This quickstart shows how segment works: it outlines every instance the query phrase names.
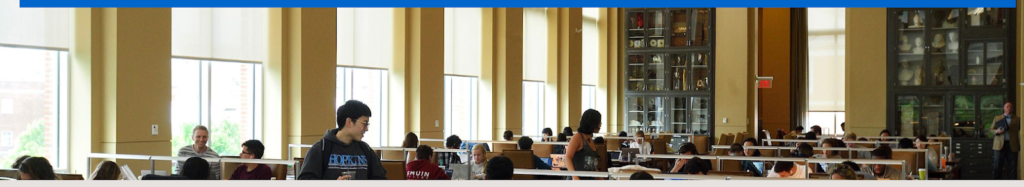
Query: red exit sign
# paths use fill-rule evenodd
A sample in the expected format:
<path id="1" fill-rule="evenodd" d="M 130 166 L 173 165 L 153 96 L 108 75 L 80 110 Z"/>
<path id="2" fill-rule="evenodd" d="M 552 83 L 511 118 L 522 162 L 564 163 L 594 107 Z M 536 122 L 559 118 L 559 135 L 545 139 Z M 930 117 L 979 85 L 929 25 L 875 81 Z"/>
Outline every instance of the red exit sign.
<path id="1" fill-rule="evenodd" d="M 772 88 L 772 85 L 773 77 L 757 77 L 757 87 L 760 88 Z"/>

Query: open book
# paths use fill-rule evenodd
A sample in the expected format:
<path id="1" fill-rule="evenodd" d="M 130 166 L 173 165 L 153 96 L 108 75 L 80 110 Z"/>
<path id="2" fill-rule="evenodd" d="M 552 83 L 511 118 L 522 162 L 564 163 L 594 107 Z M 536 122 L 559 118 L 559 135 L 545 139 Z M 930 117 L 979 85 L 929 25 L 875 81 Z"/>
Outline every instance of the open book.
<path id="1" fill-rule="evenodd" d="M 139 179 L 130 168 L 127 164 L 126 164 L 121 167 L 120 168 L 122 173 L 123 179 L 124 180 L 139 180 Z"/>

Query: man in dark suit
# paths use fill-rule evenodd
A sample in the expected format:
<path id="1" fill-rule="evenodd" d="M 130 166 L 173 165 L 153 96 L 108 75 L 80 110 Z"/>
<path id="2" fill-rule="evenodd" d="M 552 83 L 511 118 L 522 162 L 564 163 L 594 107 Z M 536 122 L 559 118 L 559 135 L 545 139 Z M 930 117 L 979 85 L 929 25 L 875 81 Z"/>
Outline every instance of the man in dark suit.
<path id="1" fill-rule="evenodd" d="M 1013 104 L 1010 102 L 1005 102 L 1003 108 L 1005 114 L 995 117 L 991 129 L 994 135 L 993 149 L 994 150 L 994 179 L 1017 179 L 1017 156 L 1020 149 L 1020 142 L 1019 138 L 1020 128 L 1020 117 L 1013 115 Z"/>

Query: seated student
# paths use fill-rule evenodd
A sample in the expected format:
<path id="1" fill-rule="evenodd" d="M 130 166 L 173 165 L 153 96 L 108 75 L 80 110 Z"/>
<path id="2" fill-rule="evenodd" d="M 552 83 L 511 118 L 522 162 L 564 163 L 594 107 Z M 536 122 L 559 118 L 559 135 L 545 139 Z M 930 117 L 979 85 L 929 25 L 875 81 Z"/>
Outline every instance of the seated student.
<path id="1" fill-rule="evenodd" d="M 891 139 L 887 137 L 890 137 L 892 133 L 888 130 L 886 129 L 882 129 L 884 130 L 880 131 L 879 136 L 881 137 L 880 140 L 883 141 L 891 141 Z"/>
<path id="2" fill-rule="evenodd" d="M 513 136 L 513 132 L 509 130 L 505 130 L 507 131 L 504 131 L 503 135 L 503 139 L 506 141 L 512 141 Z"/>
<path id="3" fill-rule="evenodd" d="M 768 174 L 768 177 L 777 178 L 806 178 L 807 176 L 809 166 L 804 163 L 792 163 L 796 169 L 788 168 L 779 168 L 778 161 L 773 170 L 774 172 Z M 798 145 L 797 150 L 790 154 L 792 157 L 801 158 L 810 158 L 813 154 L 813 148 L 808 144 L 802 143 Z M 788 175 L 784 175 L 778 171 L 785 171 L 789 172 Z M 814 167 L 817 168 L 817 166 Z"/>
<path id="4" fill-rule="evenodd" d="M 270 180 L 273 176 L 272 170 L 267 164 L 249 163 L 244 163 L 234 170 L 229 180 Z M 248 140 L 241 145 L 240 159 L 261 159 L 264 153 L 265 148 L 261 141 L 257 140 Z"/>
<path id="5" fill-rule="evenodd" d="M 686 174 L 701 175 L 707 175 L 709 172 L 711 168 L 710 163 L 700 158 L 695 157 L 687 161 L 685 165 L 682 170 L 682 173 Z"/>
<path id="6" fill-rule="evenodd" d="M 742 143 L 744 147 L 751 146 L 759 146 L 756 139 L 754 138 L 746 138 Z M 762 156 L 759 150 L 755 149 L 744 149 L 744 155 L 747 156 Z"/>
<path id="7" fill-rule="evenodd" d="M 830 169 L 828 173 L 830 174 L 832 180 L 860 180 L 858 176 L 854 170 L 850 166 L 843 164 L 839 164 L 834 167 Z"/>
<path id="8" fill-rule="evenodd" d="M 178 174 L 174 175 L 166 176 L 151 174 L 143 176 L 141 180 L 209 180 L 210 170 L 209 162 L 202 158 L 198 157 L 191 157 L 184 162 L 183 162 Z"/>
<path id="9" fill-rule="evenodd" d="M 845 161 L 841 164 L 847 166 L 847 167 L 852 169 L 858 176 L 860 181 L 861 180 L 876 180 L 876 178 L 871 174 L 860 170 L 860 166 L 854 162 L 850 161 Z"/>
<path id="10" fill-rule="evenodd" d="M 418 137 L 415 133 L 411 132 L 409 132 L 405 137 L 405 138 L 401 146 L 403 148 L 417 148 L 419 145 L 419 141 Z"/>
<path id="11" fill-rule="evenodd" d="M 643 131 L 637 131 L 635 134 L 633 141 L 631 142 L 629 148 L 639 148 L 641 154 L 649 154 L 653 152 L 652 145 L 648 142 L 644 141 L 645 135 Z"/>
<path id="12" fill-rule="evenodd" d="M 878 179 L 899 180 L 902 178 L 901 173 L 902 171 L 890 166 L 882 164 L 872 164 L 868 166 L 861 167 L 861 170 L 867 172 L 871 174 Z M 892 159 L 892 151 L 890 147 L 884 145 L 878 148 L 877 148 L 871 152 L 871 159 Z"/>
<path id="13" fill-rule="evenodd" d="M 631 142 L 627 140 L 624 140 L 620 142 L 620 147 L 629 147 L 629 146 Z M 618 135 L 618 137 L 627 137 L 628 135 L 626 131 L 621 131 Z"/>
<path id="14" fill-rule="evenodd" d="M 90 180 L 121 180 L 121 170 L 114 161 L 104 161 L 97 165 L 96 170 L 90 175 Z"/>
<path id="15" fill-rule="evenodd" d="M 654 177 L 649 173 L 645 171 L 639 171 L 634 173 L 630 176 L 629 180 L 654 180 Z"/>
<path id="16" fill-rule="evenodd" d="M 679 150 L 678 149 L 677 154 L 682 155 L 697 155 L 699 154 L 695 145 L 696 144 L 690 143 L 688 142 L 681 146 Z M 676 160 L 673 167 L 672 168 L 669 172 L 670 173 L 683 173 L 683 169 L 687 163 L 691 163 L 688 161 L 692 159 L 692 158 L 688 159 L 676 159 Z M 710 165 L 710 160 L 701 160 L 702 162 L 706 162 L 707 165 Z"/>
<path id="17" fill-rule="evenodd" d="M 32 157 L 28 155 L 25 155 L 18 157 L 15 161 L 11 166 L 10 165 L 11 169 L 18 169 L 23 161 L 29 158 L 31 158 Z"/>
<path id="18" fill-rule="evenodd" d="M 369 121 L 372 114 L 368 106 L 359 101 L 349 100 L 337 109 L 336 120 L 338 128 L 327 130 L 322 139 L 314 144 L 307 152 L 300 172 L 296 178 L 302 180 L 353 180 L 386 179 L 386 171 L 383 166 L 378 155 L 362 139 L 369 126 Z"/>
<path id="19" fill-rule="evenodd" d="M 925 155 L 926 161 L 926 166 L 929 171 L 935 171 L 939 169 L 938 167 L 939 157 L 935 150 L 924 143 L 929 142 L 928 138 L 922 135 L 916 136 L 916 149 L 926 149 Z"/>
<path id="20" fill-rule="evenodd" d="M 811 127 L 811 132 L 813 132 L 816 134 L 814 135 L 821 136 L 822 134 L 822 129 L 819 125 L 815 125 Z"/>
<path id="21" fill-rule="evenodd" d="M 902 138 L 900 139 L 899 140 L 897 146 L 900 149 L 911 149 L 915 148 L 915 144 L 914 141 L 908 138 Z"/>
<path id="22" fill-rule="evenodd" d="M 814 158 L 818 158 L 837 159 L 841 159 L 841 155 L 838 155 L 838 151 L 832 150 L 828 150 L 826 151 L 822 151 L 822 154 L 816 154 L 811 157 Z M 838 147 L 835 145 L 838 145 L 838 140 L 831 138 L 827 139 L 824 139 L 821 144 L 821 147 L 826 148 Z M 831 171 L 829 170 L 837 164 L 833 164 L 819 163 L 819 167 L 821 167 L 822 171 Z"/>
<path id="23" fill-rule="evenodd" d="M 519 139 L 517 143 L 518 145 L 519 150 L 532 150 L 532 147 L 534 143 L 532 139 L 524 136 Z M 533 169 L 537 169 L 552 170 L 551 166 L 546 163 L 537 156 L 535 155 L 530 155 L 533 157 L 534 167 Z"/>
<path id="24" fill-rule="evenodd" d="M 850 139 L 850 141 L 868 141 L 867 139 L 863 137 L 857 138 L 855 134 L 851 133 L 847 133 L 844 139 Z M 871 156 L 870 151 L 858 151 L 857 154 L 857 158 L 860 159 L 869 159 Z M 869 148 L 866 144 L 854 143 L 847 143 L 848 148 L 849 147 L 856 148 Z"/>
<path id="25" fill-rule="evenodd" d="M 449 164 L 462 164 L 462 158 L 456 153 L 439 153 L 439 159 L 438 163 L 442 166 L 449 167 Z M 453 134 L 446 139 L 445 143 L 445 147 L 449 149 L 457 149 L 463 142 L 459 136 Z"/>
<path id="26" fill-rule="evenodd" d="M 56 176 L 53 170 L 52 166 L 46 158 L 40 157 L 31 157 L 22 161 L 18 169 L 18 172 L 20 176 L 19 180 L 56 180 Z"/>
<path id="27" fill-rule="evenodd" d="M 773 178 L 806 178 L 806 170 L 800 168 L 807 168 L 805 167 L 798 166 L 792 162 L 784 161 L 776 162 L 772 170 L 773 172 L 766 177 Z"/>
<path id="28" fill-rule="evenodd" d="M 810 132 L 805 133 L 803 138 L 798 138 L 796 139 L 805 140 L 818 140 L 817 135 L 812 131 L 808 131 Z M 791 142 L 789 143 L 787 143 L 786 146 L 796 146 L 802 143 Z"/>
<path id="29" fill-rule="evenodd" d="M 761 177 L 762 176 L 762 172 L 753 164 L 753 161 L 745 160 L 741 161 L 740 160 L 741 167 L 741 171 L 752 172 L 753 176 L 757 177 Z M 734 143 L 730 148 L 729 152 L 730 156 L 747 156 L 742 145 L 738 143 Z M 743 142 L 746 143 L 746 141 Z"/>
<path id="30" fill-rule="evenodd" d="M 485 180 L 511 180 L 513 177 L 514 169 L 513 162 L 509 158 L 502 156 L 498 156 L 489 160 L 486 165 L 485 172 Z"/>
<path id="31" fill-rule="evenodd" d="M 606 143 L 603 137 L 595 137 L 593 141 L 594 141 L 595 144 L 604 144 Z"/>
<path id="32" fill-rule="evenodd" d="M 430 159 L 433 154 L 433 149 L 426 145 L 420 145 L 416 151 L 416 160 L 409 162 L 406 166 L 406 176 L 407 180 L 450 180 L 450 178 L 443 169 L 441 169 L 438 165 L 431 163 Z"/>
<path id="33" fill-rule="evenodd" d="M 470 163 L 472 173 L 471 174 L 473 180 L 483 180 L 484 176 L 483 172 L 486 165 L 485 159 L 486 159 L 485 153 L 486 151 L 484 146 L 482 146 L 487 144 L 477 144 L 472 147 L 472 159 Z"/>
<path id="34" fill-rule="evenodd" d="M 553 136 L 554 136 L 553 132 L 551 128 L 545 128 L 542 130 L 542 134 L 541 141 L 544 142 L 549 142 L 553 141 L 552 135 Z"/>
<path id="35" fill-rule="evenodd" d="M 570 127 L 564 127 L 562 133 L 563 135 L 564 133 L 566 137 L 573 137 L 574 134 L 572 128 Z"/>
<path id="36" fill-rule="evenodd" d="M 179 175 L 183 176 L 191 180 L 208 180 L 210 173 L 210 167 L 209 162 L 202 158 L 198 157 L 191 157 L 184 162 L 183 167 Z"/>
<path id="37" fill-rule="evenodd" d="M 552 154 L 565 154 L 565 145 L 554 145 L 553 148 Z M 567 142 L 568 140 L 565 133 L 559 133 L 557 136 L 556 142 Z"/>
<path id="38" fill-rule="evenodd" d="M 784 136 L 792 137 L 796 138 L 799 134 L 803 133 L 804 127 L 800 126 L 798 126 L 795 128 L 787 134 Z"/>

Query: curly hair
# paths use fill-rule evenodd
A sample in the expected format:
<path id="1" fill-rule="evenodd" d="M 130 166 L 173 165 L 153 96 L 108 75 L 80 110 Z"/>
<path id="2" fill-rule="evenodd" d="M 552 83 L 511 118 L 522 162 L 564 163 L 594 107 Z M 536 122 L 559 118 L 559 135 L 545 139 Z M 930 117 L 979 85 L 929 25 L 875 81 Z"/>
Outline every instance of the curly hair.
<path id="1" fill-rule="evenodd" d="M 855 170 L 850 166 L 846 164 L 837 164 L 827 172 L 831 175 L 838 175 L 842 178 L 840 179 L 851 180 L 860 180 L 859 176 L 857 175 Z M 834 178 L 832 179 L 836 179 L 838 178 Z"/>

